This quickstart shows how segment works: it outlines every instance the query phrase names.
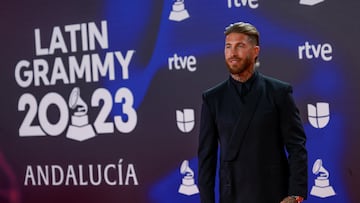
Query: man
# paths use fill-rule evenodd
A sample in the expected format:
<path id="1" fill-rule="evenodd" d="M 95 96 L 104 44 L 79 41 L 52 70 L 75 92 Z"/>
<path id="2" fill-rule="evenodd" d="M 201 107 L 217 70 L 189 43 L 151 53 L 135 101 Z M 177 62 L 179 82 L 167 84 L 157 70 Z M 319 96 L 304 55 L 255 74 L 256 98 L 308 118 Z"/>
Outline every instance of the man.
<path id="1" fill-rule="evenodd" d="M 230 74 L 229 78 L 216 86 L 204 92 L 202 108 L 198 151 L 199 167 L 199 184 L 201 203 L 215 203 L 214 191 L 218 149 L 220 147 L 220 168 L 219 172 L 220 184 L 220 203 L 227 203 L 295 203 L 303 201 L 307 196 L 307 152 L 305 146 L 306 139 L 299 113 L 292 96 L 292 87 L 287 83 L 265 76 L 254 69 L 260 51 L 259 42 L 259 33 L 255 27 L 248 23 L 241 22 L 229 25 L 225 31 L 225 59 Z"/>

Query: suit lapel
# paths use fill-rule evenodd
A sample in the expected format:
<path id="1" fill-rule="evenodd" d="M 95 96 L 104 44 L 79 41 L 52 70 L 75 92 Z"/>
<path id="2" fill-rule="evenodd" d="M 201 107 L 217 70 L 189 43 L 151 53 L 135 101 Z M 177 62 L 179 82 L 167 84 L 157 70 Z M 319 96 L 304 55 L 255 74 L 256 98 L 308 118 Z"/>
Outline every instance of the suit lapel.
<path id="1" fill-rule="evenodd" d="M 248 94 L 245 99 L 245 103 L 242 103 L 242 107 L 240 112 L 240 116 L 239 116 L 233 129 L 232 134 L 229 141 L 228 147 L 225 151 L 228 153 L 224 155 L 225 161 L 231 161 L 236 158 L 239 151 L 244 138 L 246 134 L 250 124 L 258 105 L 261 96 L 263 92 L 263 79 L 261 74 L 259 72 L 258 76 L 254 82 L 252 89 Z M 240 103 L 242 101 L 237 94 L 236 97 Z"/>

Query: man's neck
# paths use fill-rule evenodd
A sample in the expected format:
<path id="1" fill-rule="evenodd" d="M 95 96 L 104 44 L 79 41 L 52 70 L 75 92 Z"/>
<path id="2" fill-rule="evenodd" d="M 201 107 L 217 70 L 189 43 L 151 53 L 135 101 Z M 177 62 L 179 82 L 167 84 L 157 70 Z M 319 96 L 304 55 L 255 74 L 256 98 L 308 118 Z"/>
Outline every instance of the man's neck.
<path id="1" fill-rule="evenodd" d="M 255 70 L 253 69 L 247 69 L 249 70 L 245 70 L 244 72 L 236 74 L 231 74 L 231 76 L 233 79 L 242 83 L 246 82 L 254 73 Z"/>

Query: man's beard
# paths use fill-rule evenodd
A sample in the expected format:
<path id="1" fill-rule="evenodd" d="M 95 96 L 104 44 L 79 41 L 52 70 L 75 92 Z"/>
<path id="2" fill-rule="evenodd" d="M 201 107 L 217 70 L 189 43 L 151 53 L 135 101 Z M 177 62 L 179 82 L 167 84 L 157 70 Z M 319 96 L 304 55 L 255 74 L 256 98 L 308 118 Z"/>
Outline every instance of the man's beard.
<path id="1" fill-rule="evenodd" d="M 226 64 L 230 73 L 233 74 L 240 74 L 244 72 L 245 71 L 250 68 L 252 63 L 250 58 L 248 55 L 246 58 L 242 59 L 242 62 L 239 67 L 237 64 L 233 65 L 230 65 L 226 60 Z M 238 59 L 239 61 L 239 58 L 235 58 Z"/>

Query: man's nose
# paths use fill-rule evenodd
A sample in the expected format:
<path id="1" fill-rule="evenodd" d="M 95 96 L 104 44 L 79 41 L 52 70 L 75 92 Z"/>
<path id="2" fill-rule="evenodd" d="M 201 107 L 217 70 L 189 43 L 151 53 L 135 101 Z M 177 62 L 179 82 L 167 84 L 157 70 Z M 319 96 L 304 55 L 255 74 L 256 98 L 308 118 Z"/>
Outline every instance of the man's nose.
<path id="1" fill-rule="evenodd" d="M 237 56 L 237 53 L 235 48 L 231 48 L 230 52 L 231 54 L 231 56 Z"/>

